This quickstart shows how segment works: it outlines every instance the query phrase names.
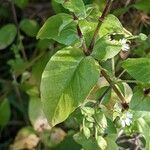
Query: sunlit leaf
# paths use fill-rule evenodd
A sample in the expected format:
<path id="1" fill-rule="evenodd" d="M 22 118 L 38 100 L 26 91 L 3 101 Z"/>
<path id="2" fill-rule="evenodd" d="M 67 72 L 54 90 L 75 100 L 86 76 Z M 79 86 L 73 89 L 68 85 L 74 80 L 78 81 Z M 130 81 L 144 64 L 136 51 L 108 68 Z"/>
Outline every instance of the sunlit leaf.
<path id="1" fill-rule="evenodd" d="M 105 150 L 107 146 L 107 142 L 106 141 L 102 136 L 98 136 L 97 139 L 98 146 L 99 146 L 101 150 Z"/>
<path id="2" fill-rule="evenodd" d="M 122 66 L 131 76 L 137 80 L 142 81 L 140 82 L 150 83 L 150 58 L 130 58 L 123 62 Z"/>
<path id="3" fill-rule="evenodd" d="M 109 59 L 113 57 L 118 54 L 121 50 L 121 46 L 122 47 L 120 43 L 119 42 L 115 42 L 110 40 L 106 37 L 102 37 L 104 38 L 100 38 L 96 43 L 94 47 L 93 51 L 91 55 L 98 60 L 103 61 L 101 60 L 106 61 L 108 59 Z"/>
<path id="4" fill-rule="evenodd" d="M 144 95 L 144 91 L 140 88 L 136 88 L 136 90 L 135 90 L 132 98 L 130 104 L 129 102 L 130 109 L 138 111 L 150 111 L 150 106 L 149 108 L 150 104 L 150 96 L 148 96 Z"/>
<path id="5" fill-rule="evenodd" d="M 41 94 L 43 105 L 44 111 L 48 119 L 49 123 L 53 126 L 65 120 L 69 115 L 72 112 L 85 100 L 89 93 L 92 88 L 93 88 L 97 81 L 99 76 L 99 70 L 98 66 L 96 62 L 91 56 L 87 57 L 85 57 L 81 50 L 76 48 L 70 47 L 61 50 L 54 55 L 50 60 L 47 65 L 44 71 L 42 76 L 41 87 Z"/>
<path id="6" fill-rule="evenodd" d="M 51 17 L 46 21 L 38 33 L 37 38 L 40 39 L 51 39 L 55 40 L 60 43 L 67 45 L 69 45 L 75 42 L 78 38 L 76 28 L 76 24 L 73 20 L 73 17 L 67 14 L 63 13 L 59 14 L 58 14 Z"/>
<path id="7" fill-rule="evenodd" d="M 64 0 L 55 0 L 56 2 L 62 4 L 64 7 L 65 8 L 69 10 L 71 12 L 75 13 L 76 16 L 80 18 L 85 18 L 86 14 L 86 12 L 84 4 L 82 0 L 66 0 L 68 1 Z"/>

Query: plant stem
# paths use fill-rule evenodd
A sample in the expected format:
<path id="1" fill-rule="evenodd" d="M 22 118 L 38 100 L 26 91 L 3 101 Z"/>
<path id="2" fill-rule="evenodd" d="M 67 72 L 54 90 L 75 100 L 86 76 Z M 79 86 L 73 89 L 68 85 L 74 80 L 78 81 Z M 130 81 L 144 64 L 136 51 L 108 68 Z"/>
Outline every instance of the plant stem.
<path id="1" fill-rule="evenodd" d="M 120 80 L 122 81 L 118 81 L 118 83 L 123 82 L 132 83 L 139 84 L 137 83 L 141 83 L 135 80 Z"/>
<path id="2" fill-rule="evenodd" d="M 20 34 L 19 26 L 17 18 L 16 11 L 15 7 L 14 2 L 13 0 L 10 0 L 11 4 L 12 13 L 13 15 L 14 21 L 16 25 L 18 37 L 19 44 L 23 45 Z M 21 51 L 24 59 L 27 60 L 27 57 L 23 46 L 21 46 Z"/>
<path id="3" fill-rule="evenodd" d="M 112 72 L 115 77 L 115 63 L 114 56 L 111 60 L 112 64 Z"/>
<path id="4" fill-rule="evenodd" d="M 18 85 L 15 74 L 13 73 L 12 75 L 14 88 L 16 93 L 16 95 L 19 101 L 21 107 L 23 108 L 22 100 L 20 90 L 19 91 Z"/>
<path id="5" fill-rule="evenodd" d="M 100 28 L 105 18 L 108 14 L 110 10 L 111 5 L 113 0 L 107 0 L 106 6 L 105 7 L 103 11 L 101 16 L 99 17 L 97 26 L 91 41 L 90 45 L 88 49 L 88 53 L 90 54 L 92 52 L 96 39 Z"/>
<path id="6" fill-rule="evenodd" d="M 78 35 L 81 41 L 83 50 L 86 56 L 87 54 L 88 56 L 88 52 L 87 47 L 85 41 L 85 40 L 82 33 L 80 28 L 78 24 L 77 27 L 77 29 Z"/>
<path id="7" fill-rule="evenodd" d="M 83 34 L 79 26 L 79 24 L 77 24 L 77 32 L 82 44 L 83 52 L 84 50 L 85 55 L 89 55 L 88 52 L 87 48 Z M 76 14 L 73 14 L 74 20 L 78 20 L 78 18 L 74 15 Z"/>
<path id="8" fill-rule="evenodd" d="M 127 70 L 123 70 L 118 76 L 117 78 L 119 79 L 126 71 Z"/>
<path id="9" fill-rule="evenodd" d="M 16 95 L 18 99 L 18 101 L 22 110 L 24 111 L 24 107 L 22 97 L 20 91 L 18 87 L 18 83 L 16 77 L 14 73 L 12 73 L 13 82 L 15 93 L 16 91 Z M 29 121 L 27 117 L 26 113 L 23 113 L 24 121 L 25 119 L 26 124 L 29 124 Z"/>
<path id="10" fill-rule="evenodd" d="M 26 70 L 33 66 L 45 53 L 43 52 L 40 54 L 35 58 L 28 62 L 28 63 L 24 68 L 23 70 L 15 74 L 17 78 L 19 75 L 20 75 Z"/>
<path id="11" fill-rule="evenodd" d="M 104 69 L 103 70 L 102 68 L 101 73 L 110 85 L 121 101 L 123 103 L 121 103 L 124 110 L 128 109 L 129 107 L 124 97 L 120 91 L 118 89 L 111 79 L 110 77 Z"/>

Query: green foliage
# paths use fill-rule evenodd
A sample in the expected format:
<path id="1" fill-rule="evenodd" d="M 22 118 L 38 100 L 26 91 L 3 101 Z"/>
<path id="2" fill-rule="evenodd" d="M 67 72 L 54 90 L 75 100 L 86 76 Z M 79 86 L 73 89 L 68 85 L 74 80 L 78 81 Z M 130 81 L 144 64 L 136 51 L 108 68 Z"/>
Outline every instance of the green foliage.
<path id="1" fill-rule="evenodd" d="M 22 9 L 26 7 L 28 5 L 29 1 L 30 0 L 13 0 L 16 5 L 17 6 Z"/>
<path id="2" fill-rule="evenodd" d="M 146 12 L 150 13 L 150 9 L 149 4 L 150 6 L 150 1 L 148 0 L 143 0 L 145 1 L 139 0 L 141 1 L 135 2 L 137 3 L 133 5 L 135 8 Z"/>
<path id="3" fill-rule="evenodd" d="M 9 121 L 11 113 L 10 109 L 10 105 L 8 99 L 6 99 L 2 100 L 2 102 L 0 104 L 0 127 L 4 127 L 6 124 L 7 126 L 7 124 Z"/>
<path id="4" fill-rule="evenodd" d="M 0 131 L 5 138 L 0 140 L 4 144 L 0 144 L 0 149 L 10 149 L 15 150 L 19 149 L 60 150 L 77 150 L 81 149 L 86 150 L 97 150 L 140 149 L 150 150 L 150 138 L 149 134 L 150 120 L 150 62 L 149 58 L 150 40 L 149 33 L 150 29 L 149 14 L 149 0 L 143 1 L 139 0 L 134 4 L 126 4 L 122 1 L 113 1 L 113 7 L 109 10 L 110 1 L 88 0 L 54 0 L 50 1 L 46 0 L 42 1 L 15 0 L 13 1 L 4 1 L 0 7 L 0 20 L 1 24 L 0 35 L 0 73 L 2 77 L 0 77 Z M 117 8 L 124 5 L 127 8 Z M 128 9 L 132 7 L 138 8 L 136 9 Z M 16 138 L 12 137 L 15 132 Z"/>
<path id="5" fill-rule="evenodd" d="M 0 29 L 0 50 L 4 49 L 11 44 L 14 40 L 16 36 L 17 32 L 16 28 L 14 24 L 8 24 L 4 26 Z"/>

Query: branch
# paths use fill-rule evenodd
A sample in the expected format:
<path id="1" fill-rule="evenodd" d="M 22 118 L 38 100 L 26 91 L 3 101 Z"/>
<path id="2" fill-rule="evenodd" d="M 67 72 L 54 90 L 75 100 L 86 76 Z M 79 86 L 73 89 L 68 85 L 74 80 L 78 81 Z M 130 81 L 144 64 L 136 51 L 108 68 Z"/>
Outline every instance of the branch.
<path id="1" fill-rule="evenodd" d="M 100 28 L 105 18 L 108 14 L 110 10 L 111 5 L 113 0 L 107 0 L 106 6 L 105 7 L 103 11 L 101 16 L 99 18 L 97 26 L 91 41 L 90 45 L 88 49 L 88 53 L 90 54 L 92 52 L 96 39 Z"/>
<path id="2" fill-rule="evenodd" d="M 104 69 L 103 70 L 102 68 L 101 73 L 110 85 L 116 94 L 119 98 L 121 102 L 123 109 L 124 110 L 128 109 L 129 107 L 124 97 L 120 91 L 118 89 L 111 79 L 110 77 Z"/>

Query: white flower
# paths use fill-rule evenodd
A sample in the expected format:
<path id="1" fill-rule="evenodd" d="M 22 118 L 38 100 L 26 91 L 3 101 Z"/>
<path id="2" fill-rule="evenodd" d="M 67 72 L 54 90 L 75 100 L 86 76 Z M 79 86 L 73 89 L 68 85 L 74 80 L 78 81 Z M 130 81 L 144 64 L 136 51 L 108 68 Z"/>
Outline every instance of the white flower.
<path id="1" fill-rule="evenodd" d="M 127 112 L 123 113 L 123 114 L 120 119 L 121 121 L 121 123 L 122 127 L 129 126 L 131 125 L 133 116 L 130 112 Z"/>
<path id="2" fill-rule="evenodd" d="M 111 38 L 111 36 L 108 36 L 108 40 L 111 41 L 112 44 L 121 44 L 122 48 L 121 46 L 122 51 L 127 52 L 130 50 L 130 45 L 126 42 L 128 42 L 127 39 L 123 38 L 119 40 L 119 41 Z M 118 33 L 112 33 L 112 35 L 116 35 Z"/>
<path id="3" fill-rule="evenodd" d="M 128 45 L 126 38 L 125 40 L 124 38 L 118 41 L 120 42 L 122 46 L 121 50 L 122 48 L 122 51 L 126 52 L 130 50 L 130 48 L 129 43 Z"/>

